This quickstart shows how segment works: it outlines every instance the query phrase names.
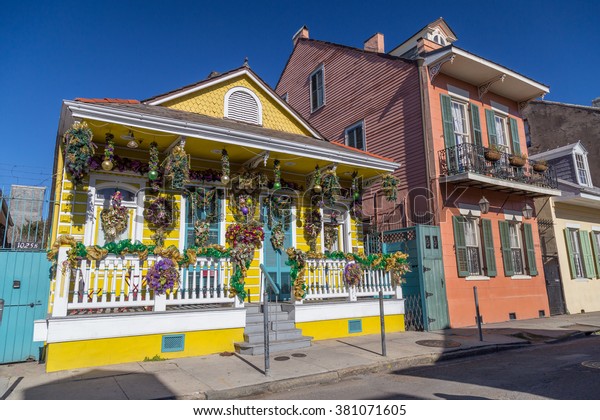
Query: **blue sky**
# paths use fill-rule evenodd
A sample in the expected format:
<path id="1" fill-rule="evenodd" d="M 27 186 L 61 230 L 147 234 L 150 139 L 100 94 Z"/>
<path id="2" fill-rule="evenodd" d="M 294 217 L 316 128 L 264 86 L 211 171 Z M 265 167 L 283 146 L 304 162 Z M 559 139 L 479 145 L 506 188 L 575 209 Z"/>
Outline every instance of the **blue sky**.
<path id="1" fill-rule="evenodd" d="M 600 80 L 597 76 L 600 66 L 600 26 L 597 22 L 600 11 L 600 1 L 447 1 L 312 1 L 155 1 L 151 0 L 89 1 L 10 1 L 0 0 L 0 120 L 1 124 L 0 187 L 12 184 L 50 185 L 53 154 L 61 101 L 78 97 L 111 97 L 131 99 L 144 99 L 205 78 L 211 70 L 224 71 L 241 66 L 246 56 L 252 68 L 268 83 L 274 86 L 292 49 L 291 37 L 304 23 L 310 28 L 310 37 L 358 47 L 375 32 L 383 32 L 387 51 L 430 22 L 442 16 L 460 38 L 456 45 L 503 65 L 551 87 L 547 100 L 590 105 L 593 98 L 600 96 Z"/>

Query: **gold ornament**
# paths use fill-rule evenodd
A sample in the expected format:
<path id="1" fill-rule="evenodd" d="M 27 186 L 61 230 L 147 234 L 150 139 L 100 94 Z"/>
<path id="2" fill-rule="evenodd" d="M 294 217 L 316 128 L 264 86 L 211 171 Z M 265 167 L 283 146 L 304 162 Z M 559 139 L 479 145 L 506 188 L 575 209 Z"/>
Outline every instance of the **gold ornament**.
<path id="1" fill-rule="evenodd" d="M 113 168 L 113 164 L 111 160 L 105 159 L 107 160 L 103 160 L 102 164 L 102 168 L 107 171 L 111 171 Z"/>

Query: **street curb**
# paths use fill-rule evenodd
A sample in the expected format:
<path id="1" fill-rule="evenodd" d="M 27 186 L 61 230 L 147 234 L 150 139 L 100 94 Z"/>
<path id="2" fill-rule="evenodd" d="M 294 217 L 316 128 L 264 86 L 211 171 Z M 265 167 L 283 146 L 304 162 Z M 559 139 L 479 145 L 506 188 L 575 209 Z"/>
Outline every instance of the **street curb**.
<path id="1" fill-rule="evenodd" d="M 588 334 L 584 332 L 574 332 L 576 333 L 566 334 L 561 337 L 554 339 L 549 339 L 551 340 L 544 341 L 544 343 L 549 344 L 554 344 L 564 342 L 573 339 L 586 337 L 584 336 L 588 335 Z"/>
<path id="2" fill-rule="evenodd" d="M 511 344 L 499 344 L 460 350 L 452 350 L 442 354 L 434 353 L 423 355 L 382 361 L 366 365 L 339 369 L 334 371 L 272 381 L 224 390 L 210 390 L 181 397 L 180 399 L 215 400 L 225 400 L 236 399 L 264 394 L 291 390 L 312 385 L 335 383 L 348 378 L 360 375 L 395 371 L 408 368 L 422 366 L 431 366 L 438 362 L 493 353 L 501 351 L 516 349 L 530 346 L 530 343 L 513 343 Z"/>

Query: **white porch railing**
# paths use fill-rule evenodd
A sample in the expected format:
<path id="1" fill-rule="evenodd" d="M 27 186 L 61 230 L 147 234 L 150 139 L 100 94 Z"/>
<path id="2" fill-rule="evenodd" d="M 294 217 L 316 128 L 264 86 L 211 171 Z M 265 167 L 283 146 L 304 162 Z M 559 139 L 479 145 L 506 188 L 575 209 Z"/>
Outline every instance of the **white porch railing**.
<path id="1" fill-rule="evenodd" d="M 160 257 L 150 256 L 145 260 L 140 260 L 136 255 L 120 256 L 110 255 L 99 261 L 85 259 L 70 269 L 65 268 L 68 247 L 62 247 L 58 253 L 57 271 L 53 289 L 53 316 L 66 316 L 69 310 L 106 309 L 144 307 L 148 310 L 163 311 L 169 306 L 217 303 L 228 303 L 235 304 L 239 300 L 229 297 L 228 288 L 232 273 L 232 263 L 226 258 L 219 259 L 203 257 L 198 257 L 195 263 L 179 269 L 180 281 L 173 290 L 158 296 L 148 286 L 145 280 L 148 269 L 154 265 Z"/>
<path id="2" fill-rule="evenodd" d="M 380 289 L 385 296 L 393 296 L 398 299 L 402 298 L 401 287 L 392 285 L 391 278 L 391 273 L 383 270 L 363 270 L 363 278 L 359 285 L 351 287 L 346 284 L 344 280 L 344 271 L 347 261 L 326 259 L 318 260 L 309 259 L 306 263 L 305 275 L 306 294 L 303 300 L 306 301 L 321 300 L 344 297 L 354 302 L 359 297 L 377 297 Z"/>

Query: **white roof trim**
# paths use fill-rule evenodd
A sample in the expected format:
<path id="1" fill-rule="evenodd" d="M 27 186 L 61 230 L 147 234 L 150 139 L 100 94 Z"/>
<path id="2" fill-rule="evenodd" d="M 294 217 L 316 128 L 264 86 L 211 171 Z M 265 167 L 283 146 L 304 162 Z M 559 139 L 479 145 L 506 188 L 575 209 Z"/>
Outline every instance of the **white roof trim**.
<path id="1" fill-rule="evenodd" d="M 579 152 L 587 156 L 587 151 L 583 145 L 580 140 L 575 143 L 570 144 L 546 151 L 535 154 L 530 156 L 530 159 L 535 160 L 545 159 L 546 160 L 554 158 L 568 155 L 572 154 L 574 149 L 579 149 Z"/>
<path id="2" fill-rule="evenodd" d="M 134 127 L 150 129 L 171 134 L 193 137 L 230 144 L 257 148 L 263 150 L 284 152 L 300 156 L 329 161 L 334 163 L 345 164 L 374 169 L 389 172 L 398 169 L 400 165 L 395 162 L 388 161 L 361 153 L 355 154 L 349 153 L 341 145 L 337 151 L 313 145 L 291 142 L 285 139 L 257 134 L 223 127 L 168 118 L 90 104 L 72 101 L 63 102 L 69 109 L 74 118 L 87 118 Z M 326 144 L 331 145 L 328 141 Z"/>
<path id="3" fill-rule="evenodd" d="M 149 105 L 158 105 L 207 88 L 214 85 L 237 77 L 241 75 L 246 75 L 253 81 L 259 85 L 264 87 L 264 83 L 256 78 L 252 73 L 245 69 L 240 69 L 240 70 L 224 76 L 218 76 L 211 80 L 198 86 L 192 87 L 162 98 L 146 102 Z M 281 106 L 289 112 L 291 116 L 305 128 L 315 137 L 319 139 L 324 139 L 315 130 L 297 116 L 291 109 L 289 104 L 281 99 L 279 96 L 275 95 L 268 89 L 263 89 L 265 93 L 277 102 Z"/>
<path id="4" fill-rule="evenodd" d="M 425 59 L 425 63 L 428 67 L 445 57 L 454 54 L 487 66 L 499 72 L 528 84 L 536 88 L 545 93 L 549 93 L 549 88 L 531 79 L 521 75 L 507 68 L 477 56 L 464 50 L 458 48 L 452 45 L 451 47 L 442 51 L 431 54 Z"/>

